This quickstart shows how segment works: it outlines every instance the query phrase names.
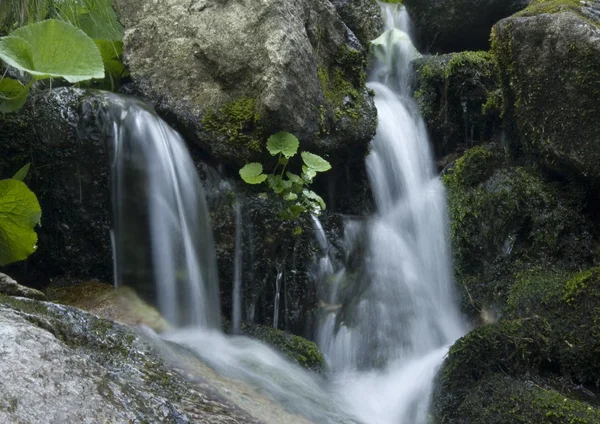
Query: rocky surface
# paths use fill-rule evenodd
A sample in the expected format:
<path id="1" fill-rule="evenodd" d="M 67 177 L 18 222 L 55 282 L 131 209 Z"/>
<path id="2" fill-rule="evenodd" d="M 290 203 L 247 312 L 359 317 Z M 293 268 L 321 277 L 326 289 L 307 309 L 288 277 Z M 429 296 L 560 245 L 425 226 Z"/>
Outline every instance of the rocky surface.
<path id="1" fill-rule="evenodd" d="M 383 32 L 384 24 L 381 14 L 380 6 L 378 5 L 376 0 L 330 0 L 335 7 L 341 17 L 348 27 L 353 31 L 364 47 L 368 47 L 369 42 L 377 38 Z"/>
<path id="2" fill-rule="evenodd" d="M 365 52 L 348 30 L 331 3 L 324 0 L 229 2 L 213 0 L 116 0 L 115 5 L 125 29 L 125 61 L 129 68 L 138 93 L 156 106 L 158 111 L 183 132 L 190 141 L 195 141 L 216 160 L 239 167 L 251 160 L 266 156 L 265 141 L 270 134 L 283 130 L 296 134 L 301 141 L 302 148 L 326 156 L 333 164 L 342 163 L 350 157 L 361 160 L 375 131 L 376 114 L 371 96 L 365 86 Z"/>
<path id="3" fill-rule="evenodd" d="M 177 422 L 182 423 L 257 423 L 258 421 L 216 394 L 206 383 L 188 381 L 182 371 L 169 366 L 151 346 L 131 329 L 93 316 L 73 308 L 29 300 L 0 297 L 0 331 L 2 358 L 0 369 L 2 373 L 0 416 L 2 422 L 36 423 L 41 422 L 56 424 L 68 422 L 107 423 Z"/>
<path id="4" fill-rule="evenodd" d="M 428 129 L 437 158 L 442 158 L 452 153 L 461 152 L 470 147 L 497 138 L 501 127 L 501 115 L 502 97 L 494 57 L 488 52 L 468 52 L 428 56 L 412 62 L 416 73 L 415 95 Z"/>
<path id="5" fill-rule="evenodd" d="M 600 28 L 583 15 L 570 10 L 566 12 L 511 18 L 502 21 L 495 27 L 492 38 L 494 53 L 499 63 L 505 100 L 505 116 L 509 123 L 507 131 L 516 149 L 521 148 L 540 159 L 545 166 L 558 172 L 594 181 L 600 176 L 600 128 L 597 124 L 597 118 L 600 108 L 598 101 L 600 94 Z M 525 10 L 529 14 L 536 10 L 543 12 L 548 10 L 539 7 L 543 4 L 571 3 L 567 2 L 537 2 L 538 8 Z"/>
<path id="6" fill-rule="evenodd" d="M 418 45 L 421 51 L 429 51 L 443 53 L 471 50 L 487 49 L 489 45 L 490 30 L 495 23 L 501 19 L 510 16 L 528 5 L 529 0 L 404 0 L 403 3 L 406 7 L 415 25 L 418 35 Z"/>
<path id="7" fill-rule="evenodd" d="M 34 299 L 41 300 L 45 299 L 44 293 L 37 290 L 19 284 L 13 279 L 7 275 L 0 273 L 0 293 L 9 296 L 15 296 Z"/>

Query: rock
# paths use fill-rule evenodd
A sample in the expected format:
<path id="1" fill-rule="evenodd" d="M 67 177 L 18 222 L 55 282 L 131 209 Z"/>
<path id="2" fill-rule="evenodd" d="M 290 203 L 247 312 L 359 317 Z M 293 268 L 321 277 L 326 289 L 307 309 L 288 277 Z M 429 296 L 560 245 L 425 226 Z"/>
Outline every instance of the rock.
<path id="1" fill-rule="evenodd" d="M 537 158 L 548 168 L 563 175 L 581 178 L 597 183 L 600 172 L 600 128 L 597 124 L 597 118 L 600 113 L 600 28 L 582 13 L 588 3 L 563 1 L 553 2 L 536 1 L 519 16 L 503 20 L 495 26 L 492 36 L 493 52 L 497 59 L 502 76 L 505 105 L 504 110 L 507 134 L 515 150 L 521 149 Z M 533 13 L 570 10 L 566 12 L 528 16 Z"/>
<path id="2" fill-rule="evenodd" d="M 0 369 L 2 373 L 0 422 L 39 422 L 52 423 L 81 422 L 84 418 L 86 423 L 139 423 L 143 422 L 170 423 L 257 423 L 259 422 L 218 395 L 205 383 L 187 380 L 181 371 L 168 364 L 151 345 L 131 329 L 93 316 L 74 308 L 35 301 L 22 300 L 0 296 L 0 336 L 2 340 L 2 358 Z"/>
<path id="3" fill-rule="evenodd" d="M 582 272 L 572 272 L 545 266 L 538 266 L 517 275 L 511 288 L 503 319 L 498 324 L 488 325 L 473 331 L 453 345 L 440 373 L 434 399 L 434 409 L 441 423 L 477 424 L 482 423 L 520 423 L 524 422 L 555 423 L 572 422 L 591 423 L 599 421 L 600 412 L 593 394 L 600 381 L 598 323 L 597 306 L 600 296 L 600 269 L 592 268 Z M 505 407 L 508 399 L 511 407 Z"/>
<path id="4" fill-rule="evenodd" d="M 61 284 L 54 281 L 46 290 L 46 294 L 49 300 L 56 303 L 72 306 L 89 312 L 102 318 L 134 326 L 143 325 L 159 333 L 169 329 L 169 325 L 156 309 L 152 307 L 139 298 L 133 289 L 126 287 L 115 288 L 113 285 L 94 281 L 82 282 L 65 282 Z"/>
<path id="5" fill-rule="evenodd" d="M 262 341 L 287 356 L 292 361 L 305 368 L 315 371 L 321 371 L 325 364 L 323 356 L 316 344 L 301 337 L 290 334 L 274 328 L 260 325 L 244 325 L 241 330 L 242 335 Z"/>
<path id="6" fill-rule="evenodd" d="M 157 107 L 158 112 L 175 125 L 188 139 L 198 143 L 213 159 L 238 168 L 250 161 L 268 157 L 265 147 L 266 137 L 281 130 L 293 133 L 301 140 L 301 148 L 324 156 L 336 165 L 351 159 L 361 163 L 376 129 L 376 113 L 371 96 L 365 85 L 366 56 L 362 47 L 348 40 L 349 31 L 328 0 L 273 0 L 242 3 L 213 0 L 116 0 L 115 5 L 125 29 L 124 56 L 138 93 Z"/>
<path id="7" fill-rule="evenodd" d="M 354 33 L 361 42 L 364 47 L 368 46 L 369 42 L 380 36 L 384 29 L 384 23 L 381 14 L 381 10 L 376 0 L 330 0 L 346 24 Z"/>
<path id="8" fill-rule="evenodd" d="M 457 52 L 467 50 L 488 50 L 490 31 L 493 25 L 501 19 L 511 15 L 527 6 L 530 0 L 404 0 L 403 2 L 416 26 L 418 37 L 418 46 L 421 51 L 429 51 L 442 53 Z"/>
<path id="9" fill-rule="evenodd" d="M 553 181 L 544 176 L 537 166 L 524 163 L 518 165 L 512 162 L 501 147 L 494 145 L 473 147 L 450 169 L 446 169 L 443 179 L 449 191 L 449 209 L 451 220 L 451 234 L 457 278 L 463 293 L 464 308 L 472 313 L 480 311 L 487 307 L 504 308 L 513 273 L 532 264 L 543 266 L 560 264 L 567 269 L 577 269 L 582 266 L 589 266 L 594 260 L 593 226 L 589 218 L 583 213 L 585 190 L 573 183 Z"/>
<path id="10" fill-rule="evenodd" d="M 52 90 L 32 91 L 25 107 L 16 113 L 0 115 L 0 178 L 9 178 L 26 163 L 32 164 L 25 182 L 38 197 L 42 210 L 41 226 L 35 229 L 39 237 L 37 251 L 25 263 L 17 264 L 7 268 L 22 283 L 36 287 L 46 284 L 51 277 L 73 273 L 80 278 L 96 278 L 110 280 L 112 272 L 111 245 L 109 231 L 111 218 L 109 183 L 108 150 L 97 126 L 79 126 L 85 119 L 80 105 L 95 94 L 72 88 L 56 88 Z"/>
<path id="11" fill-rule="evenodd" d="M 13 296 L 22 297 L 40 300 L 46 299 L 44 293 L 34 289 L 20 285 L 15 280 L 4 274 L 0 272 L 0 293 L 9 296 Z"/>
<path id="12" fill-rule="evenodd" d="M 418 101 L 420 110 L 426 122 L 435 152 L 438 158 L 460 151 L 489 140 L 496 135 L 500 128 L 501 121 L 500 117 L 502 97 L 493 56 L 486 52 L 462 52 L 445 55 L 424 57 L 413 62 L 416 75 L 415 96 Z"/>

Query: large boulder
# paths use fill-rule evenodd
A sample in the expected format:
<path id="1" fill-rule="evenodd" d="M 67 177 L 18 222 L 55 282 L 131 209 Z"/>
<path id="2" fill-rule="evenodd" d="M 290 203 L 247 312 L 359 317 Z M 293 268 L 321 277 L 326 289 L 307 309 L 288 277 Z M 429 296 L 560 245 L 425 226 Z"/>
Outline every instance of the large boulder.
<path id="1" fill-rule="evenodd" d="M 503 20 L 496 25 L 492 34 L 493 50 L 501 71 L 505 103 L 505 118 L 507 133 L 515 150 L 521 149 L 538 158 L 547 167 L 564 175 L 570 175 L 596 182 L 600 174 L 600 129 L 598 125 L 600 88 L 600 27 L 585 12 L 592 9 L 590 2 L 554 1 L 550 2 L 538 1 L 517 16 Z"/>
<path id="2" fill-rule="evenodd" d="M 404 0 L 403 2 L 416 26 L 418 37 L 418 43 L 421 50 L 446 53 L 467 50 L 486 50 L 489 46 L 489 37 L 492 26 L 501 19 L 509 16 L 522 9 L 528 4 L 530 0 Z"/>
<path id="3" fill-rule="evenodd" d="M 326 156 L 334 163 L 344 163 L 350 157 L 361 162 L 376 128 L 376 114 L 373 102 L 365 83 L 365 51 L 351 34 L 330 2 L 323 0 L 228 2 L 215 0 L 115 0 L 115 6 L 125 29 L 124 47 L 125 59 L 138 93 L 156 106 L 157 110 L 185 134 L 188 139 L 196 142 L 216 160 L 235 166 L 266 156 L 265 141 L 270 134 L 283 130 L 296 134 L 301 141 L 302 148 Z"/>
<path id="4" fill-rule="evenodd" d="M 436 156 L 440 158 L 455 152 L 461 152 L 473 145 L 488 141 L 497 134 L 500 127 L 500 114 L 501 94 L 494 60 L 492 55 L 487 52 L 463 52 L 424 57 L 412 62 L 416 73 L 415 95 L 431 137 Z"/>

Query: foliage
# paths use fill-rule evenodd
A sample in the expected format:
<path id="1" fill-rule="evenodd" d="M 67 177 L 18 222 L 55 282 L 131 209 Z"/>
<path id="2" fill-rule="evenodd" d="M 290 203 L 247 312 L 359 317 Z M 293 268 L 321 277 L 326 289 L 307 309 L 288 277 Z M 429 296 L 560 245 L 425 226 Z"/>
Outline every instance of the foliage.
<path id="1" fill-rule="evenodd" d="M 294 220 L 304 212 L 318 214 L 327 207 L 322 198 L 309 188 L 318 172 L 325 172 L 331 169 L 329 162 L 317 155 L 309 152 L 301 152 L 303 163 L 301 176 L 286 170 L 290 159 L 298 153 L 299 141 L 295 136 L 286 132 L 281 132 L 271 136 L 267 143 L 267 149 L 272 156 L 277 156 L 277 162 L 271 174 L 263 174 L 263 165 L 255 162 L 246 164 L 239 172 L 242 179 L 249 184 L 265 184 L 277 195 L 285 201 L 285 206 L 281 213 L 281 218 L 285 220 Z M 264 192 L 262 196 L 268 196 Z"/>
<path id="2" fill-rule="evenodd" d="M 29 169 L 29 163 L 16 173 L 12 179 L 0 180 L 0 266 L 2 266 L 25 259 L 36 250 L 37 236 L 33 229 L 36 225 L 40 224 L 41 210 L 39 203 L 35 195 L 22 181 L 26 176 Z"/>

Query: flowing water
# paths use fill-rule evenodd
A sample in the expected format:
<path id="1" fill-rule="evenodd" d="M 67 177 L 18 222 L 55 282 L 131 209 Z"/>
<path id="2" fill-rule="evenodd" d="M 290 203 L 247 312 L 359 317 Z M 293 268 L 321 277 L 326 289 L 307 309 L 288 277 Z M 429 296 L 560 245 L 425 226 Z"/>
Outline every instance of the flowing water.
<path id="1" fill-rule="evenodd" d="M 380 123 L 366 164 L 378 212 L 364 222 L 348 222 L 344 234 L 348 260 L 342 264 L 325 254 L 315 264 L 314 275 L 320 286 L 321 315 L 317 338 L 331 371 L 327 376 L 316 375 L 293 364 L 265 345 L 241 336 L 224 336 L 219 330 L 219 306 L 215 251 L 203 191 L 192 161 L 180 136 L 141 102 L 116 96 L 109 97 L 107 110 L 114 142 L 113 162 L 114 232 L 116 282 L 154 281 L 161 313 L 178 329 L 161 336 L 190 350 L 221 374 L 246 381 L 285 406 L 290 411 L 317 423 L 426 424 L 433 379 L 451 343 L 466 332 L 453 295 L 444 188 L 434 169 L 425 126 L 410 92 L 410 62 L 419 55 L 410 41 L 408 16 L 398 5 L 382 5 L 387 29 L 376 52 L 379 61 L 369 85 L 374 91 Z M 237 331 L 241 323 L 242 210 L 236 201 L 236 263 L 234 289 L 234 326 Z M 274 326 L 278 323 L 284 268 L 277 269 Z M 324 253 L 328 251 L 328 241 L 320 222 L 314 218 L 316 240 Z"/>

